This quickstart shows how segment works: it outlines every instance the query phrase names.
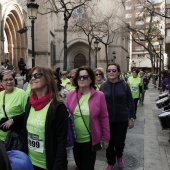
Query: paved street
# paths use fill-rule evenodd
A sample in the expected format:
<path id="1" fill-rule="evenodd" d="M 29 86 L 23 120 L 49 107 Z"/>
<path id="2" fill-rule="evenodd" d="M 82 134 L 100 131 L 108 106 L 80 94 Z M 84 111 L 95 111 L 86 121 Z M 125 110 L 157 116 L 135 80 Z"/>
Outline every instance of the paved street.
<path id="1" fill-rule="evenodd" d="M 149 89 L 146 93 L 145 101 L 143 106 L 139 105 L 138 106 L 137 118 L 135 121 L 135 126 L 133 129 L 129 130 L 127 136 L 126 140 L 126 144 L 124 154 L 124 158 L 125 166 L 123 170 L 170 170 L 170 145 L 168 141 L 169 139 L 169 130 L 162 130 L 158 117 L 161 112 L 162 111 L 156 108 L 155 101 L 159 94 L 158 90 L 155 87 L 154 89 L 152 84 L 150 84 Z M 105 151 L 100 151 L 97 155 L 97 159 L 95 167 L 95 170 L 105 170 L 107 166 L 105 155 Z M 74 161 L 70 161 L 68 170 L 74 170 Z M 115 165 L 115 170 L 119 169 Z"/>
<path id="2" fill-rule="evenodd" d="M 135 121 L 135 127 L 128 131 L 124 153 L 124 158 L 125 166 L 123 170 L 170 170 L 170 145 L 168 141 L 170 136 L 169 134 L 169 130 L 162 130 L 158 117 L 162 110 L 157 108 L 155 104 L 155 99 L 157 99 L 159 94 L 158 90 L 150 83 L 149 85 L 149 89 L 146 93 L 144 105 L 143 106 L 139 105 L 138 106 L 137 118 Z M 97 159 L 95 167 L 95 170 L 105 170 L 107 166 L 105 155 L 105 151 L 100 151 L 97 155 Z M 69 161 L 69 166 L 68 170 L 74 170 L 74 161 Z M 21 87 L 22 82 L 21 78 L 18 78 L 19 86 Z M 119 169 L 115 166 L 115 170 Z"/>

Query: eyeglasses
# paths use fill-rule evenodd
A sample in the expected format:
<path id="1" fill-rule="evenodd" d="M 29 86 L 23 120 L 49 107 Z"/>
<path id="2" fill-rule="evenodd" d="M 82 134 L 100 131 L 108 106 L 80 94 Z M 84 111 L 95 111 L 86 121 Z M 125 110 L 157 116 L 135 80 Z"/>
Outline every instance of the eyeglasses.
<path id="1" fill-rule="evenodd" d="M 102 76 L 102 74 L 100 73 L 98 74 L 94 74 L 97 76 Z"/>
<path id="2" fill-rule="evenodd" d="M 89 75 L 81 75 L 83 76 L 78 76 L 77 79 L 80 80 L 87 80 L 89 77 Z"/>
<path id="3" fill-rule="evenodd" d="M 15 79 L 12 78 L 8 78 L 10 79 L 3 79 L 4 82 L 11 82 Z"/>
<path id="4" fill-rule="evenodd" d="M 41 73 L 36 73 L 32 75 L 29 75 L 29 77 L 30 81 L 33 77 L 36 79 L 37 79 L 43 76 L 45 74 Z"/>
<path id="5" fill-rule="evenodd" d="M 112 72 L 116 72 L 118 70 L 116 69 L 107 69 L 108 74 L 109 73 Z"/>
<path id="6" fill-rule="evenodd" d="M 75 77 L 74 76 L 70 76 L 70 79 L 74 79 Z"/>

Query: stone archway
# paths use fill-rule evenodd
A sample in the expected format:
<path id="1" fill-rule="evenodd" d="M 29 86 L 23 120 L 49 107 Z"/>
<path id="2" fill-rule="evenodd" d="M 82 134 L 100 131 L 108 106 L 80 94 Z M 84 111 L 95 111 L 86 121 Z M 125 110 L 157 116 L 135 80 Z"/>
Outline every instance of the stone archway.
<path id="1" fill-rule="evenodd" d="M 25 26 L 24 21 L 23 15 L 18 5 L 16 4 L 12 4 L 7 7 L 6 12 L 4 15 L 5 16 L 4 21 L 4 30 L 3 32 L 5 40 L 4 41 L 4 54 L 5 58 L 8 58 L 10 62 L 14 67 L 17 72 L 18 69 L 18 62 L 20 58 L 22 58 L 26 59 L 27 53 L 27 34 L 19 34 L 17 31 Z"/>
<path id="2" fill-rule="evenodd" d="M 74 68 L 78 68 L 82 66 L 85 66 L 86 64 L 86 59 L 84 55 L 80 53 L 76 55 L 74 59 Z"/>

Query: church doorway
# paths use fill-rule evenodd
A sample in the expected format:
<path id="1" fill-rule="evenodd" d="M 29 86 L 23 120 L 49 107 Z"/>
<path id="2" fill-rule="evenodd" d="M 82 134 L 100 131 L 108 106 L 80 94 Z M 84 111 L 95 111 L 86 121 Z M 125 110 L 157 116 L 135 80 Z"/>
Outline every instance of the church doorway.
<path id="1" fill-rule="evenodd" d="M 74 59 L 74 68 L 78 68 L 82 66 L 85 66 L 86 64 L 86 59 L 84 55 L 80 53 L 76 55 Z"/>

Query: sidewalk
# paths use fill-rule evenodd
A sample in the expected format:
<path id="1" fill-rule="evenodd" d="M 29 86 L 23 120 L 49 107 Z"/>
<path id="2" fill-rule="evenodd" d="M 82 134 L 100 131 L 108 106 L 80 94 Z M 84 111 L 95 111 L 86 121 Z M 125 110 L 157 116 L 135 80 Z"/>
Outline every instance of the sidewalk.
<path id="1" fill-rule="evenodd" d="M 169 133 L 170 130 L 162 130 L 158 117 L 162 110 L 157 108 L 154 100 L 158 98 L 159 92 L 152 84 L 149 84 L 149 89 L 145 95 L 145 101 L 143 106 L 139 105 L 138 104 L 137 118 L 135 121 L 135 128 L 128 130 L 125 147 L 124 154 L 124 160 L 125 166 L 122 170 L 170 170 L 170 144 L 168 141 L 170 136 Z M 105 151 L 101 151 L 97 153 L 97 157 L 95 166 L 95 170 L 105 170 L 107 166 L 105 154 Z M 69 165 L 68 170 L 74 170 L 74 161 L 69 161 Z M 114 170 L 118 170 L 117 166 L 115 166 Z"/>

